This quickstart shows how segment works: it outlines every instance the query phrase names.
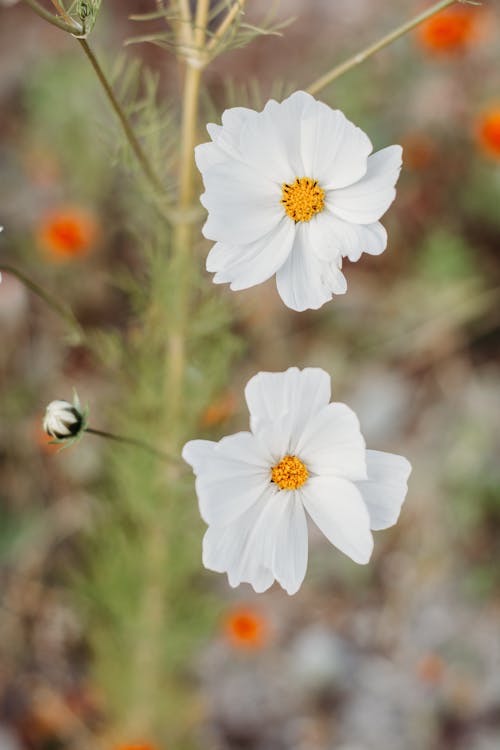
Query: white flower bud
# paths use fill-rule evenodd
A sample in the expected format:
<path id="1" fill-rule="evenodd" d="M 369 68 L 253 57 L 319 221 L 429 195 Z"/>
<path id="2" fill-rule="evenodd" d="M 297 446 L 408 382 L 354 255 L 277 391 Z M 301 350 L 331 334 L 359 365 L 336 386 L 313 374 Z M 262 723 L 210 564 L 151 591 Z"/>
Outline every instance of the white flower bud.
<path id="1" fill-rule="evenodd" d="M 47 407 L 43 422 L 43 428 L 48 435 L 57 440 L 64 440 L 75 437 L 81 431 L 84 421 L 83 415 L 77 405 L 61 400 L 54 400 Z"/>

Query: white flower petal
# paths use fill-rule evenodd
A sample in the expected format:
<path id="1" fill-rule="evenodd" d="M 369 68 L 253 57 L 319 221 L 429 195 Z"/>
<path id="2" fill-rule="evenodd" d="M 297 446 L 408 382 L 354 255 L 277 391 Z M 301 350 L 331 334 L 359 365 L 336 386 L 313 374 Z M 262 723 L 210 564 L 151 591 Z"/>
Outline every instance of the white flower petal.
<path id="1" fill-rule="evenodd" d="M 203 440 L 192 440 L 185 444 L 182 451 L 182 457 L 192 468 L 196 476 L 212 466 L 212 458 L 215 446 L 218 444 L 213 441 Z"/>
<path id="2" fill-rule="evenodd" d="M 218 442 L 203 440 L 193 440 L 185 444 L 182 453 L 183 459 L 192 466 L 193 470 L 196 475 L 206 472 L 213 474 L 242 474 L 269 467 L 269 458 L 262 445 L 250 432 L 240 432 L 223 438 Z"/>
<path id="3" fill-rule="evenodd" d="M 70 425 L 76 423 L 78 420 L 78 418 L 72 410 L 66 410 L 61 411 L 57 416 L 57 417 L 65 422 L 65 424 Z"/>
<path id="4" fill-rule="evenodd" d="M 343 403 L 331 403 L 318 412 L 305 426 L 294 448 L 294 454 L 300 457 L 306 465 L 309 471 L 316 474 L 341 476 L 353 480 L 361 480 L 367 477 L 366 469 L 365 442 L 361 433 L 358 419 L 354 412 Z"/>
<path id="5" fill-rule="evenodd" d="M 269 488 L 272 459 L 266 452 L 265 447 L 250 433 L 241 432 L 224 438 L 218 443 L 200 440 L 187 443 L 183 450 L 183 458 L 192 465 L 197 476 L 196 487 L 202 518 L 209 524 L 226 525 L 242 514 L 261 497 L 265 490 Z"/>
<path id="6" fill-rule="evenodd" d="M 324 284 L 331 290 L 333 294 L 344 294 L 347 290 L 347 281 L 338 265 L 337 266 L 338 261 L 333 261 L 335 262 L 325 264 L 322 273 Z"/>
<path id="7" fill-rule="evenodd" d="M 205 143 L 195 147 L 195 161 L 200 172 L 205 173 L 213 166 L 231 159 L 239 159 L 239 141 L 241 129 L 245 120 L 258 115 L 252 110 L 240 107 L 235 107 L 224 112 L 222 116 L 222 126 L 211 123 L 207 124 L 207 130 L 212 139 L 212 143 Z"/>
<path id="8" fill-rule="evenodd" d="M 258 113 L 250 109 L 242 107 L 235 107 L 225 110 L 222 116 L 222 126 L 211 124 L 207 125 L 207 129 L 214 143 L 227 154 L 231 156 L 240 157 L 239 146 L 241 131 L 246 121 L 258 117 Z"/>
<path id="9" fill-rule="evenodd" d="M 299 495 L 294 492 L 270 492 L 235 522 L 223 528 L 212 526 L 205 533 L 203 560 L 205 567 L 220 572 L 227 572 L 230 584 L 233 588 L 244 582 L 249 582 L 258 593 L 270 587 L 275 578 L 290 595 L 296 593 L 304 578 L 307 566 L 308 536 L 306 518 Z"/>
<path id="10" fill-rule="evenodd" d="M 216 444 L 215 453 L 215 458 L 223 460 L 229 459 L 235 461 L 252 468 L 267 469 L 269 465 L 269 457 L 263 445 L 249 432 L 241 432 L 224 437 Z"/>
<path id="11" fill-rule="evenodd" d="M 222 115 L 222 124 L 225 133 L 231 135 L 234 139 L 239 138 L 242 128 L 247 121 L 256 118 L 258 113 L 249 108 L 243 107 L 233 107 L 224 111 Z"/>
<path id="12" fill-rule="evenodd" d="M 251 583 L 254 587 L 263 570 L 270 570 L 283 588 L 290 594 L 296 593 L 304 578 L 307 565 L 307 550 L 308 544 L 306 519 L 300 498 L 295 492 L 275 490 L 266 500 L 261 512 L 247 540 L 244 552 L 234 570 L 229 572 L 229 582 L 234 587 L 245 581 Z"/>
<path id="13" fill-rule="evenodd" d="M 387 233 L 383 225 L 378 222 L 372 224 L 364 225 L 347 224 L 343 222 L 344 241 L 343 251 L 343 255 L 353 262 L 358 261 L 362 254 L 379 255 L 387 248 Z M 348 227 L 351 231 L 347 232 Z"/>
<path id="14" fill-rule="evenodd" d="M 264 109 L 256 118 L 247 120 L 242 128 L 240 140 L 240 154 L 247 163 L 254 165 L 258 171 L 281 186 L 299 177 L 305 176 L 300 150 L 301 136 L 301 119 L 304 112 L 314 99 L 304 92 L 296 92 L 279 104 L 273 100 L 268 101 Z"/>
<path id="15" fill-rule="evenodd" d="M 269 471 L 243 476 L 231 476 L 201 475 L 196 478 L 196 490 L 199 502 L 200 513 L 205 523 L 223 526 L 231 523 L 257 502 L 268 489 L 270 482 L 270 475 Z"/>
<path id="16" fill-rule="evenodd" d="M 211 526 L 207 529 L 203 541 L 203 564 L 208 569 L 227 574 L 231 586 L 236 587 L 244 579 L 250 582 L 258 593 L 265 591 L 273 583 L 274 579 L 270 566 L 262 565 L 260 559 L 248 558 L 246 568 L 242 570 L 241 564 L 253 529 L 268 502 L 272 493 L 270 489 L 268 495 L 262 498 L 234 522 L 224 527 Z M 271 554 L 267 554 L 267 558 L 271 559 Z"/>
<path id="17" fill-rule="evenodd" d="M 304 424 L 328 404 L 331 396 L 331 380 L 329 374 L 319 368 L 307 368 L 300 370 L 293 366 L 284 372 L 260 372 L 249 380 L 245 389 L 245 396 L 250 414 L 252 430 L 257 430 L 260 423 L 272 424 L 290 414 L 294 417 L 290 425 L 292 430 L 302 431 Z"/>
<path id="18" fill-rule="evenodd" d="M 367 450 L 367 466 L 368 480 L 357 483 L 358 488 L 368 509 L 372 530 L 379 530 L 388 528 L 397 522 L 407 491 L 407 481 L 411 471 L 411 466 L 407 459 L 398 455 L 379 451 Z"/>
<path id="19" fill-rule="evenodd" d="M 378 221 L 387 210 L 395 198 L 395 186 L 400 172 L 402 161 L 402 150 L 400 146 L 394 145 L 381 150 L 377 152 L 368 158 L 368 168 L 365 176 L 356 183 L 347 187 L 328 192 L 326 204 L 330 211 L 343 220 L 359 224 L 370 224 Z"/>
<path id="20" fill-rule="evenodd" d="M 213 142 L 207 142 L 199 145 L 195 147 L 195 161 L 198 168 L 201 173 L 204 173 L 214 166 L 226 162 L 228 159 L 228 154 Z"/>
<path id="21" fill-rule="evenodd" d="M 317 180 L 323 189 L 342 188 L 358 181 L 367 172 L 367 158 L 373 148 L 368 136 L 345 117 L 343 113 L 315 100 L 311 96 L 311 101 L 302 118 L 301 147 L 305 175 Z"/>
<path id="22" fill-rule="evenodd" d="M 65 420 L 62 415 L 58 417 L 54 417 L 52 422 L 51 427 L 54 432 L 58 433 L 62 436 L 66 436 L 70 434 L 69 425 L 75 422 L 77 420 Z"/>
<path id="23" fill-rule="evenodd" d="M 302 500 L 307 511 L 315 523 L 331 543 L 357 563 L 362 564 L 368 563 L 373 549 L 373 539 L 370 529 L 370 518 L 360 493 L 356 486 L 350 481 L 336 477 L 328 477 L 312 477 L 301 489 Z"/>
<path id="24" fill-rule="evenodd" d="M 290 308 L 296 311 L 303 311 L 307 309 L 317 309 L 332 298 L 332 292 L 324 282 L 322 273 L 324 265 L 311 250 L 307 242 L 307 229 L 300 222 L 297 226 L 294 244 L 286 262 L 277 272 L 276 277 L 278 291 L 285 304 Z"/>
<path id="25" fill-rule="evenodd" d="M 231 244 L 247 244 L 269 233 L 283 218 L 283 209 L 280 203 L 281 190 L 247 166 L 235 160 L 214 165 L 204 176 L 206 192 L 199 198 L 209 213 L 203 229 L 204 236 L 210 239 Z"/>
<path id="26" fill-rule="evenodd" d="M 304 579 L 307 567 L 308 553 L 308 534 L 307 523 L 300 494 L 293 491 L 282 491 L 277 494 L 275 500 L 282 503 L 284 509 L 280 523 L 277 529 L 274 552 L 273 567 L 273 572 L 276 579 L 289 595 L 296 594 Z"/>
<path id="27" fill-rule="evenodd" d="M 269 587 L 274 579 L 272 568 L 277 532 L 283 515 L 283 503 L 277 500 L 278 491 L 270 486 L 266 494 L 242 516 L 234 523 L 222 529 L 216 526 L 211 526 L 205 535 L 204 544 L 204 564 L 211 569 L 227 572 L 230 585 L 234 588 L 244 582 L 250 583 L 258 593 Z"/>
<path id="28" fill-rule="evenodd" d="M 231 290 L 238 290 L 245 289 L 265 281 L 275 274 L 278 269 L 284 264 L 291 250 L 295 234 L 295 225 L 285 217 L 270 233 L 248 245 L 240 246 L 234 246 L 217 243 L 211 251 L 207 259 L 207 270 L 216 272 L 214 283 L 224 283 L 231 282 Z"/>
<path id="29" fill-rule="evenodd" d="M 53 400 L 49 405 L 51 411 L 66 410 L 66 411 L 71 410 L 74 405 L 69 402 L 64 400 Z"/>
<path id="30" fill-rule="evenodd" d="M 319 258 L 325 261 L 336 262 L 343 256 L 352 261 L 357 261 L 363 252 L 377 256 L 385 250 L 387 243 L 387 233 L 384 227 L 378 222 L 366 225 L 361 225 L 349 223 L 335 216 L 329 210 L 325 210 L 314 217 L 309 223 L 308 228 L 311 247 Z"/>
<path id="31" fill-rule="evenodd" d="M 272 565 L 277 534 L 283 515 L 283 504 L 278 496 L 279 492 L 273 488 L 266 497 L 263 507 L 249 535 L 245 549 L 237 565 L 232 571 L 228 571 L 230 585 L 234 587 L 243 582 L 248 582 L 255 587 L 258 576 L 262 569 L 272 571 Z"/>
<path id="32" fill-rule="evenodd" d="M 308 242 L 316 256 L 322 261 L 331 262 L 340 261 L 342 254 L 342 238 L 336 230 L 336 223 L 341 221 L 335 217 L 326 208 L 310 220 L 307 225 Z"/>
<path id="33" fill-rule="evenodd" d="M 262 422 L 256 419 L 251 418 L 252 430 L 261 444 L 265 446 L 271 458 L 270 466 L 272 467 L 286 455 L 291 452 L 290 446 L 293 442 L 292 438 L 294 427 L 294 411 L 292 410 L 279 418 L 277 418 L 272 422 Z"/>

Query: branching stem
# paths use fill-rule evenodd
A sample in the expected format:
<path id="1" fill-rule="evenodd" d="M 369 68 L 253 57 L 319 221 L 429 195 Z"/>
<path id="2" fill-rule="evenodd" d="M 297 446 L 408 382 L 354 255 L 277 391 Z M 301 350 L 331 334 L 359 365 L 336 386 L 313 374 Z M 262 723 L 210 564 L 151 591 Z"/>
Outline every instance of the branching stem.
<path id="1" fill-rule="evenodd" d="M 70 24 L 58 16 L 55 16 L 35 0 L 24 0 L 27 5 L 38 15 L 46 21 L 55 26 L 61 30 L 73 35 L 83 34 L 84 32 L 83 26 L 74 21 Z"/>
<path id="2" fill-rule="evenodd" d="M 109 102 L 119 121 L 126 138 L 144 174 L 157 196 L 165 196 L 165 190 L 161 180 L 152 166 L 141 145 L 100 64 L 85 38 L 83 38 L 84 28 L 65 15 L 65 20 L 49 12 L 35 0 L 25 0 L 26 4 L 43 19 L 60 29 L 70 34 L 76 38 L 93 69 Z M 58 0 L 52 0 L 54 7 L 62 13 L 62 9 Z M 171 219 L 164 206 L 163 211 L 167 219 Z"/>
<path id="3" fill-rule="evenodd" d="M 305 89 L 309 94 L 316 94 L 335 80 L 373 55 L 377 52 L 398 39 L 422 23 L 426 20 L 447 7 L 457 2 L 464 2 L 464 0 L 440 0 L 440 1 L 412 19 L 398 27 L 383 37 L 379 40 L 335 67 L 317 79 Z"/>
<path id="4" fill-rule="evenodd" d="M 220 24 L 207 44 L 206 50 L 209 54 L 213 53 L 228 30 L 231 26 L 237 15 L 243 11 L 245 3 L 245 0 L 236 0 L 236 1 Z"/>
<path id="5" fill-rule="evenodd" d="M 51 0 L 52 4 L 55 8 L 59 16 L 61 17 L 70 25 L 72 24 L 73 20 L 68 14 L 59 1 L 60 0 Z"/>

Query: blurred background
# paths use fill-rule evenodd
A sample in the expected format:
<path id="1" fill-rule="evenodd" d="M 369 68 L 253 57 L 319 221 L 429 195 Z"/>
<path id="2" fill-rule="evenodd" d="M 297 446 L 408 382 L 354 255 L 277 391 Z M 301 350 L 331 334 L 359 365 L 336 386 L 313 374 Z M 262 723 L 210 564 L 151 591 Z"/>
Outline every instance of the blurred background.
<path id="1" fill-rule="evenodd" d="M 369 447 L 405 454 L 415 467 L 399 525 L 375 535 L 375 555 L 369 567 L 357 567 L 311 529 L 310 566 L 302 590 L 292 599 L 277 587 L 258 597 L 246 584 L 232 591 L 224 577 L 201 570 L 201 523 L 185 538 L 196 564 L 196 585 L 178 593 L 196 609 L 202 592 L 201 626 L 174 669 L 191 696 L 186 720 L 195 739 L 181 747 L 243 750 L 500 750 L 500 422 L 499 357 L 500 325 L 500 7 L 488 1 L 480 6 L 457 6 L 380 53 L 323 91 L 319 98 L 340 109 L 370 135 L 376 149 L 398 142 L 404 146 L 404 163 L 397 198 L 385 219 L 390 243 L 384 255 L 345 264 L 349 292 L 318 311 L 296 314 L 282 306 L 272 282 L 237 294 L 216 288 L 226 302 L 239 353 L 225 384 L 203 411 L 196 436 L 218 438 L 248 425 L 242 387 L 257 370 L 281 370 L 291 365 L 323 367 L 332 374 L 334 397 L 356 409 Z M 0 750 L 50 750 L 91 746 L 90 738 L 104 733 L 108 722 L 107 696 L 94 665 L 99 657 L 90 636 L 89 595 L 76 580 L 89 555 L 88 541 L 98 523 L 107 466 L 103 444 L 93 436 L 58 454 L 40 428 L 46 402 L 71 398 L 73 385 L 91 408 L 95 426 L 115 427 L 103 415 L 116 386 L 110 372 L 87 346 L 69 339 L 59 319 L 13 276 L 5 272 L 0 288 L 0 503 Z M 138 198 L 111 159 L 114 122 L 90 69 L 74 40 L 40 20 L 22 3 L 0 8 L 0 225 L 0 261 L 18 267 L 69 305 L 84 328 L 115 333 L 134 327 L 123 284 L 124 269 L 141 270 L 138 239 L 123 227 Z M 273 91 L 299 88 L 426 6 L 418 0 L 281 0 L 275 21 L 295 18 L 277 35 L 261 36 L 244 49 L 227 52 L 207 68 L 204 119 L 216 119 L 227 104 L 259 106 Z M 179 96 L 178 63 L 165 50 L 150 44 L 123 45 L 125 41 L 158 25 L 131 21 L 128 16 L 153 10 L 153 0 L 105 0 L 92 42 L 109 70 L 124 52 L 158 72 L 161 97 L 174 103 Z M 142 736 L 118 738 L 121 747 L 166 750 L 175 746 Z M 248 1 L 248 20 L 256 23 L 269 8 L 264 0 Z M 163 707 L 167 722 L 177 721 L 166 698 Z M 188 477 L 188 501 L 195 508 L 194 488 Z M 200 268 L 208 247 L 200 241 Z"/>

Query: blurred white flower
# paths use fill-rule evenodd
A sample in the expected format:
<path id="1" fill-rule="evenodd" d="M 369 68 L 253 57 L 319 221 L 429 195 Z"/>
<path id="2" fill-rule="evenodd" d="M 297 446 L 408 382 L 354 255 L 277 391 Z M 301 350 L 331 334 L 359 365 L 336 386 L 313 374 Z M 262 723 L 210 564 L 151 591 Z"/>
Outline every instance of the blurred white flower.
<path id="1" fill-rule="evenodd" d="M 337 294 L 346 292 L 346 281 L 341 270 L 342 256 L 356 262 L 363 252 L 377 255 L 387 247 L 387 233 L 379 221 L 394 199 L 396 182 L 401 168 L 401 146 L 390 146 L 370 156 L 372 145 L 368 136 L 341 113 L 300 90 L 281 103 L 270 100 L 261 113 L 242 107 L 226 110 L 222 116 L 222 127 L 210 123 L 207 128 L 212 140 L 195 148 L 197 166 L 202 173 L 205 189 L 200 201 L 209 212 L 203 231 L 206 238 L 217 241 L 207 257 L 207 271 L 215 272 L 214 283 L 230 283 L 232 290 L 241 290 L 263 282 L 276 274 L 278 292 L 286 305 L 294 310 L 317 309 Z"/>
<path id="2" fill-rule="evenodd" d="M 47 406 L 43 422 L 43 429 L 49 436 L 57 440 L 65 440 L 69 438 L 73 438 L 78 435 L 82 428 L 84 420 L 83 415 L 78 406 L 69 402 L 61 400 L 54 400 Z"/>
<path id="3" fill-rule="evenodd" d="M 203 541 L 203 562 L 208 569 L 227 573 L 231 587 L 248 581 L 258 593 L 264 591 L 276 580 L 291 595 L 298 590 L 305 576 L 308 552 L 306 511 L 330 542 L 358 563 L 369 562 L 373 546 L 371 530 L 384 529 L 396 523 L 406 494 L 410 465 L 404 457 L 366 449 L 355 413 L 342 403 L 330 403 L 330 377 L 324 370 L 291 368 L 282 373 L 259 373 L 248 382 L 245 393 L 250 415 L 250 432 L 241 432 L 216 442 L 201 440 L 188 441 L 183 450 L 183 458 L 193 467 L 201 515 L 209 526 Z"/>

